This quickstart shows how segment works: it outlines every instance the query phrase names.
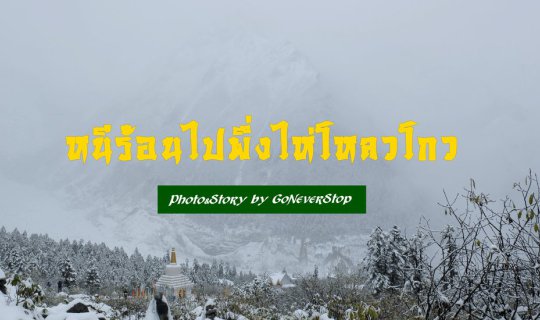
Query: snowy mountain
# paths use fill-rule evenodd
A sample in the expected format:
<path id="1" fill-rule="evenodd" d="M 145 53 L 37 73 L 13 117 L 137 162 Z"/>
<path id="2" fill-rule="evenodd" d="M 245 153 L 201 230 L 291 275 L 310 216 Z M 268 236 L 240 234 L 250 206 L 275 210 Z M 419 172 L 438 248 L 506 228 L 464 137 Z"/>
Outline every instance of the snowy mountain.
<path id="1" fill-rule="evenodd" d="M 5 188 L 22 188 L 18 194 L 30 193 L 38 195 L 41 208 L 34 206 L 35 200 L 27 204 L 24 218 L 16 215 L 20 208 L 5 207 L 10 213 L 5 225 L 35 232 L 45 232 L 57 237 L 83 238 L 121 246 L 132 250 L 137 246 L 142 253 L 162 254 L 168 247 L 176 247 L 181 256 L 209 260 L 217 257 L 244 267 L 262 271 L 280 270 L 285 266 L 311 269 L 314 264 L 322 264 L 336 245 L 347 247 L 354 261 L 358 262 L 361 257 L 364 236 L 379 213 L 394 205 L 391 198 L 381 201 L 385 195 L 369 193 L 369 216 L 237 215 L 157 216 L 155 206 L 156 184 L 367 184 L 381 191 L 391 178 L 391 171 L 382 163 L 321 161 L 317 150 L 312 164 L 292 160 L 282 161 L 275 155 L 268 161 L 245 161 L 204 162 L 200 159 L 193 161 L 184 156 L 179 165 L 163 161 L 121 163 L 112 161 L 110 166 L 91 160 L 84 164 L 66 161 L 63 142 L 56 142 L 57 155 L 51 167 L 36 169 L 35 175 L 43 177 L 31 187 L 17 182 Z M 268 39 L 252 32 L 225 31 L 181 42 L 170 58 L 152 65 L 138 88 L 110 111 L 85 120 L 93 126 L 111 123 L 116 132 L 121 124 L 130 123 L 137 127 L 135 134 L 157 136 L 182 135 L 177 124 L 195 120 L 200 122 L 199 137 L 214 136 L 218 127 L 225 127 L 229 133 L 233 125 L 242 125 L 245 115 L 253 115 L 253 137 L 274 136 L 268 125 L 283 120 L 289 121 L 291 134 L 306 134 L 308 126 L 323 120 L 333 120 L 336 133 L 361 134 L 358 128 L 343 127 L 347 115 L 340 114 L 316 69 L 292 44 Z M 303 264 L 298 264 L 302 239 L 307 241 L 307 259 L 303 258 Z M 91 127 L 80 126 L 71 135 L 91 134 Z M 21 226 L 19 218 L 27 220 L 27 224 Z"/>

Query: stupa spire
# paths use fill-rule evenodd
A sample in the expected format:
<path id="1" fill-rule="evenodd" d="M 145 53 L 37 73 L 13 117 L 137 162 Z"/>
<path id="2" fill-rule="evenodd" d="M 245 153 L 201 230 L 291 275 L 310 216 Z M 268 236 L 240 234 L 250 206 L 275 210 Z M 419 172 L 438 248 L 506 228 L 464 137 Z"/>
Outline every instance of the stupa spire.
<path id="1" fill-rule="evenodd" d="M 172 248 L 170 258 L 170 264 L 175 264 L 176 266 L 177 262 L 175 248 Z"/>

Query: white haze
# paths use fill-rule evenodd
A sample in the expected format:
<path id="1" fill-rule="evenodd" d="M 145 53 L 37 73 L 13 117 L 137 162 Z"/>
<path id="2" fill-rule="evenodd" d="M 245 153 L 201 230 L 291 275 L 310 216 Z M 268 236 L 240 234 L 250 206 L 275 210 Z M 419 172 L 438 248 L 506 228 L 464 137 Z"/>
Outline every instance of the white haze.
<path id="1" fill-rule="evenodd" d="M 336 130 L 361 135 L 397 134 L 397 123 L 408 120 L 418 121 L 418 135 L 456 135 L 459 139 L 458 157 L 451 162 L 422 163 L 400 159 L 386 164 L 348 163 L 317 164 L 318 171 L 291 162 L 270 165 L 277 174 L 292 166 L 304 173 L 303 179 L 269 178 L 266 183 L 367 183 L 370 192 L 369 215 L 357 217 L 359 225 L 396 224 L 410 231 L 422 215 L 443 222 L 437 202 L 442 200 L 442 189 L 454 195 L 474 177 L 478 187 L 499 199 L 511 191 L 513 181 L 521 180 L 530 169 L 539 171 L 540 62 L 538 1 L 409 1 L 405 2 L 351 1 L 156 1 L 0 1 L 0 130 L 2 203 L 0 207 L 0 225 L 38 232 L 48 232 L 56 237 L 77 236 L 100 240 L 81 231 L 89 221 L 70 215 L 72 186 L 94 195 L 92 200 L 76 199 L 84 206 L 100 201 L 100 183 L 115 184 L 125 171 L 97 165 L 78 166 L 66 160 L 65 135 L 87 134 L 93 126 L 111 122 L 116 125 L 131 121 L 147 134 L 173 130 L 186 116 L 202 122 L 208 134 L 220 125 L 239 124 L 248 111 L 266 125 L 270 119 L 285 119 L 303 129 L 310 123 L 328 119 L 336 122 Z M 245 56 L 255 62 L 275 61 L 258 55 L 276 51 L 286 68 L 297 55 L 304 71 L 284 70 L 286 83 L 307 85 L 307 97 L 278 87 L 274 97 L 290 95 L 289 106 L 274 111 L 266 106 L 237 106 L 245 101 L 265 102 L 242 96 L 246 74 L 235 74 L 235 62 L 241 65 L 243 50 L 229 47 L 252 41 L 258 45 Z M 235 164 L 202 164 L 207 172 L 197 181 L 182 181 L 182 167 L 187 166 L 187 159 L 176 168 L 159 161 L 152 165 L 158 177 L 174 172 L 172 183 L 240 183 L 253 180 L 260 165 L 252 164 L 247 173 Z M 212 91 L 200 95 L 214 97 L 204 110 L 204 102 L 190 102 L 198 108 L 186 112 L 181 101 L 190 101 L 207 69 L 203 65 L 220 59 L 215 49 L 232 50 L 219 61 L 227 74 L 216 78 L 218 84 L 230 78 L 236 91 L 227 95 L 233 103 L 220 106 L 219 95 Z M 131 191 L 121 182 L 103 192 L 115 195 L 120 207 L 133 200 L 123 196 Z M 141 190 L 142 197 L 154 198 L 152 176 L 143 181 L 139 171 L 128 171 L 133 180 L 150 184 Z M 130 236 L 106 237 L 112 244 L 129 242 Z M 53 221 L 53 225 L 21 217 L 25 215 Z M 184 224 L 182 217 L 168 217 L 166 222 Z M 223 119 L 212 114 L 213 109 L 228 115 Z M 252 81 L 264 85 L 264 73 Z M 54 223 L 73 219 L 54 230 Z M 325 223 L 333 224 L 336 217 L 329 217 Z M 162 239 L 167 245 L 178 240 Z M 284 50 L 294 50 L 293 59 Z M 245 72 L 266 69 L 264 65 Z M 297 111 L 291 104 L 300 100 Z M 155 232 L 169 230 L 161 225 Z M 251 87 L 246 94 L 258 93 Z"/>

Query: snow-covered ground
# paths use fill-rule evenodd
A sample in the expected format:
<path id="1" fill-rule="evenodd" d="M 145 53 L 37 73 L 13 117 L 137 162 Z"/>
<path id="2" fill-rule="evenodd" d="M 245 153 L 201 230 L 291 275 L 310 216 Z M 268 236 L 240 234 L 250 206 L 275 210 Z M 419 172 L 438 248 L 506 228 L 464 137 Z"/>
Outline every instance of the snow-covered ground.
<path id="1" fill-rule="evenodd" d="M 15 287 L 8 285 L 8 294 L 6 295 L 0 292 L 0 320 L 41 320 L 45 314 L 47 320 L 94 320 L 109 319 L 115 315 L 111 307 L 103 303 L 95 303 L 88 295 L 64 296 L 70 301 L 67 303 L 61 303 L 55 306 L 49 307 L 35 307 L 34 310 L 28 310 L 24 308 L 21 303 L 17 305 Z M 78 304 L 82 304 L 88 307 L 88 312 L 76 313 L 68 313 L 69 310 Z"/>
<path id="2" fill-rule="evenodd" d="M 47 319 L 52 320 L 88 320 L 109 319 L 114 316 L 112 308 L 104 303 L 95 303 L 87 295 L 81 295 L 68 303 L 63 303 L 46 309 L 48 314 Z M 89 308 L 89 312 L 75 314 L 66 312 L 78 304 L 84 304 Z M 44 308 L 36 308 L 38 313 L 42 313 Z"/>

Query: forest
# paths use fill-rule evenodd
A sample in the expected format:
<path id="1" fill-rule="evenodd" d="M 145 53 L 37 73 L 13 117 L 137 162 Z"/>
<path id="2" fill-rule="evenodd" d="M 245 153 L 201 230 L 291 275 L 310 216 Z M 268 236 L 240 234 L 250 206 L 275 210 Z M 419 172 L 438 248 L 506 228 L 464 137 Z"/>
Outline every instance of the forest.
<path id="1" fill-rule="evenodd" d="M 362 262 L 353 269 L 337 266 L 330 274 L 320 275 L 316 265 L 311 272 L 289 275 L 291 285 L 272 281 L 272 275 L 255 273 L 249 270 L 238 270 L 234 264 L 221 261 L 203 262 L 186 260 L 179 263 L 181 270 L 194 285 L 191 296 L 167 302 L 173 319 L 390 319 L 509 319 L 540 319 L 540 209 L 539 204 L 540 184 L 536 174 L 531 173 L 522 182 L 514 183 L 512 193 L 504 199 L 496 200 L 477 190 L 475 181 L 471 180 L 464 193 L 451 197 L 444 193 L 445 202 L 441 203 L 441 214 L 452 223 L 436 228 L 431 221 L 424 218 L 413 235 L 405 235 L 397 225 L 387 231 L 377 226 L 371 233 Z M 6 287 L 4 307 L 18 307 L 33 320 L 47 318 L 47 314 L 75 301 L 92 306 L 108 306 L 101 314 L 106 319 L 150 319 L 146 309 L 156 293 L 153 287 L 168 262 L 168 255 L 143 257 L 137 250 L 129 255 L 121 248 L 110 248 L 103 244 L 66 240 L 56 241 L 46 236 L 0 228 L 0 266 Z"/>

